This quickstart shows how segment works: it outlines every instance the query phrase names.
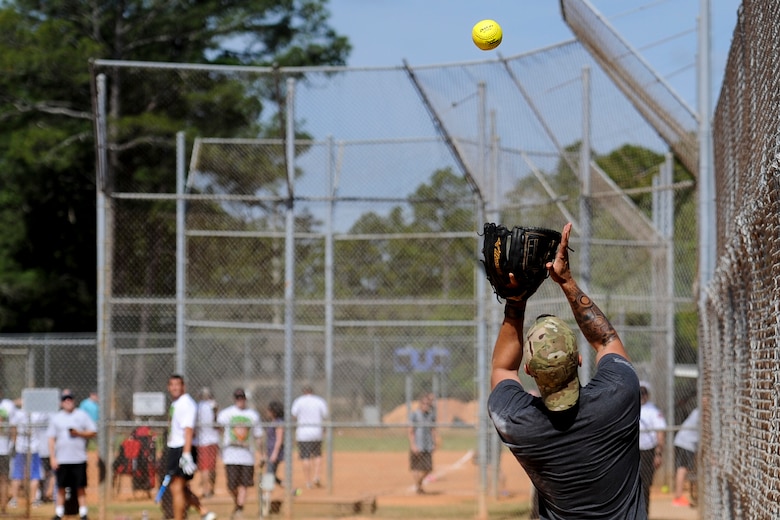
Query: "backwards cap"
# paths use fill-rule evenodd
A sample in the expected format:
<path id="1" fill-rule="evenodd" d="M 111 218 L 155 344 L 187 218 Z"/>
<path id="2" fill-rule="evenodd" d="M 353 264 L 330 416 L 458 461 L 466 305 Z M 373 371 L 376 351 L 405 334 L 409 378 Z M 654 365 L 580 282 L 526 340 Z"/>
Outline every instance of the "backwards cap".
<path id="1" fill-rule="evenodd" d="M 545 315 L 537 318 L 526 337 L 525 352 L 530 375 L 535 379 L 545 406 L 552 411 L 562 411 L 571 408 L 578 400 L 580 387 L 578 376 L 579 356 L 575 335 L 569 326 L 562 320 L 554 316 Z"/>

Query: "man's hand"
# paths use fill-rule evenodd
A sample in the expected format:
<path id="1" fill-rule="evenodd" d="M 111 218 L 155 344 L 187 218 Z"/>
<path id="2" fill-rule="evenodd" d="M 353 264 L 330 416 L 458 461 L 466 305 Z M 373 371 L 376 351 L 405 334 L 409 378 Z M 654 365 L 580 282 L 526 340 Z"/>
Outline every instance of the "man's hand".
<path id="1" fill-rule="evenodd" d="M 572 223 L 567 223 L 563 228 L 561 241 L 557 252 L 553 262 L 549 262 L 545 265 L 550 274 L 550 278 L 558 284 L 562 284 L 572 279 L 569 262 L 568 245 L 569 238 L 572 226 Z"/>
<path id="2" fill-rule="evenodd" d="M 180 458 L 179 462 L 179 466 L 183 472 L 187 475 L 192 475 L 196 472 L 197 466 L 192 457 L 191 453 L 183 453 Z"/>

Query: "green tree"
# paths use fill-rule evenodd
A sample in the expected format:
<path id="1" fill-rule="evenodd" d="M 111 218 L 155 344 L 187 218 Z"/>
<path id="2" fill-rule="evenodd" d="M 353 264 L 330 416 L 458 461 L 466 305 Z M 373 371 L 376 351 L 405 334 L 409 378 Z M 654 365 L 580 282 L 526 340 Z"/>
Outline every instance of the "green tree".
<path id="1" fill-rule="evenodd" d="M 642 226 L 640 216 L 651 222 L 653 193 L 649 189 L 665 160 L 664 154 L 633 144 L 625 144 L 603 154 L 593 153 L 592 159 L 607 175 L 611 182 L 627 194 L 627 202 L 603 196 L 604 188 L 594 192 L 597 196 L 591 199 L 591 227 L 598 238 L 618 241 L 638 240 L 632 233 Z M 581 144 L 577 142 L 567 146 L 564 152 L 568 160 L 560 159 L 553 171 L 545 173 L 543 180 L 531 175 L 522 179 L 508 195 L 509 203 L 501 216 L 503 222 L 521 222 L 525 225 L 559 228 L 566 220 L 565 211 L 578 220 L 581 185 L 577 171 Z M 648 248 L 602 245 L 591 245 L 591 259 L 590 273 L 593 290 L 609 295 L 642 294 L 647 291 L 648 279 L 634 275 L 652 269 Z M 695 190 L 691 187 L 674 190 L 674 287 L 677 296 L 690 297 L 693 278 L 696 272 L 697 249 L 696 209 Z M 676 309 L 676 331 L 677 359 L 681 362 L 691 362 L 696 359 L 697 325 L 698 321 L 695 305 L 678 305 Z M 626 324 L 639 327 L 648 326 L 652 319 L 651 315 L 622 307 L 619 311 Z M 676 160 L 673 166 L 673 182 L 677 183 L 694 180 L 692 175 Z M 613 211 L 617 205 L 627 210 L 622 212 Z M 611 313 L 607 302 L 602 304 L 607 312 Z"/>
<path id="2" fill-rule="evenodd" d="M 0 5 L 0 216 L 0 331 L 86 331 L 95 329 L 95 179 L 90 60 L 96 58 L 174 62 L 297 66 L 327 64 L 343 65 L 351 48 L 348 41 L 328 26 L 327 0 L 302 0 L 242 2 L 236 0 L 177 2 L 161 1 L 83 2 L 11 0 Z M 264 116 L 264 99 L 281 99 L 278 82 L 240 83 L 227 76 L 216 75 L 190 89 L 182 88 L 187 78 L 177 85 L 163 84 L 161 76 L 124 77 L 115 68 L 108 77 L 111 138 L 111 188 L 118 190 L 171 191 L 174 170 L 173 135 L 183 128 L 189 135 L 250 136 L 279 135 L 280 115 Z M 163 215 L 171 214 L 171 203 L 159 203 L 138 229 L 137 235 L 115 254 L 124 261 L 144 266 L 143 276 L 124 276 L 151 294 L 169 292 L 174 281 L 169 272 L 159 269 L 161 244 L 170 239 L 172 230 Z M 279 159 L 270 159 L 273 183 L 284 170 Z M 136 208 L 129 205 L 120 209 L 132 215 Z M 232 182 L 247 182 L 247 175 Z"/>
<path id="3" fill-rule="evenodd" d="M 382 237 L 380 235 L 441 233 L 449 231 L 462 231 L 473 227 L 473 200 L 467 181 L 448 168 L 434 171 L 429 184 L 421 184 L 409 198 L 408 209 L 396 205 L 384 217 L 371 211 L 354 224 L 350 232 L 354 234 L 377 234 L 379 239 L 352 241 L 343 244 L 339 256 L 354 258 L 357 262 L 341 267 L 338 286 L 345 291 L 355 291 L 361 296 L 373 296 L 378 298 L 407 297 L 471 297 L 473 289 L 472 284 L 464 284 L 464 280 L 471 280 L 473 273 L 473 238 L 427 238 L 415 240 Z"/>

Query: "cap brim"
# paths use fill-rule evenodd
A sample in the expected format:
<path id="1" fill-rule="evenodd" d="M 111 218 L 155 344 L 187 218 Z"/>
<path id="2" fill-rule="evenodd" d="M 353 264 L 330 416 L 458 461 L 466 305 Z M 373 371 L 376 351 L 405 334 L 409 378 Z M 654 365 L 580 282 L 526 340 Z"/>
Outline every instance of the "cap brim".
<path id="1" fill-rule="evenodd" d="M 579 380 L 576 375 L 565 387 L 559 390 L 542 396 L 544 405 L 551 411 L 564 411 L 574 406 L 578 401 L 580 389 Z"/>

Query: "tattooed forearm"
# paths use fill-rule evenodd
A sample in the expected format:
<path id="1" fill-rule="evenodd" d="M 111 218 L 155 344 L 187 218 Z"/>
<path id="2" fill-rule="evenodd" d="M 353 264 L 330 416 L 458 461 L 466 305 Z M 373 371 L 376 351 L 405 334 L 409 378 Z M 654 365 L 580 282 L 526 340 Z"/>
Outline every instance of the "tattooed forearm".
<path id="1" fill-rule="evenodd" d="M 566 294 L 579 327 L 590 344 L 597 345 L 597 348 L 603 347 L 618 337 L 616 332 L 609 321 L 600 309 L 579 287 L 575 286 L 575 290 Z"/>

